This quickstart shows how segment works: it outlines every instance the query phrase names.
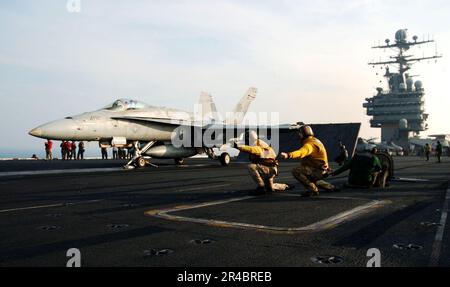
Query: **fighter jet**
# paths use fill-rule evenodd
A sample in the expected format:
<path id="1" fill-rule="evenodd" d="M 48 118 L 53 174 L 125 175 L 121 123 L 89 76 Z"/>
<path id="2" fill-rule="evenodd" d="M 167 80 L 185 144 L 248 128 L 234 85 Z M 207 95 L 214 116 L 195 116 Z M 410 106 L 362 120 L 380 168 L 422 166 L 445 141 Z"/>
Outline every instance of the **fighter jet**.
<path id="1" fill-rule="evenodd" d="M 370 151 L 372 148 L 376 148 L 380 151 L 383 151 L 388 153 L 391 155 L 397 155 L 402 156 L 403 154 L 403 148 L 397 145 L 391 141 L 390 143 L 386 142 L 376 143 L 375 140 L 377 138 L 371 138 L 366 140 L 362 138 L 358 138 L 357 147 L 357 151 L 360 152 Z"/>
<path id="2" fill-rule="evenodd" d="M 404 151 L 402 147 L 398 145 L 391 141 L 389 142 L 384 141 L 386 142 L 380 142 L 382 143 L 378 144 L 378 149 L 384 151 L 385 151 L 391 155 L 403 156 L 404 155 Z"/>
<path id="3" fill-rule="evenodd" d="M 99 141 L 100 147 L 134 147 L 135 151 L 132 159 L 126 164 L 125 168 L 143 167 L 147 165 L 152 165 L 150 158 L 165 158 L 174 159 L 176 164 L 183 164 L 183 159 L 199 154 L 206 154 L 213 159 L 219 159 L 222 165 L 228 165 L 231 159 L 229 154 L 221 149 L 224 143 L 218 146 L 206 145 L 202 142 L 200 144 L 188 146 L 184 145 L 174 146 L 174 139 L 181 140 L 191 131 L 200 131 L 202 136 L 207 128 L 219 124 L 221 130 L 227 125 L 240 124 L 248 110 L 250 103 L 255 99 L 257 90 L 253 87 L 248 89 L 231 114 L 224 120 L 219 119 L 216 107 L 210 94 L 205 93 L 201 94 L 199 102 L 200 111 L 190 112 L 172 108 L 151 106 L 139 101 L 127 99 L 119 99 L 101 109 L 64 118 L 41 125 L 31 130 L 29 134 L 33 136 L 45 139 L 79 141 Z"/>
<path id="4" fill-rule="evenodd" d="M 358 137 L 356 150 L 359 152 L 365 152 L 369 151 L 373 148 L 374 148 L 378 146 L 373 142 L 374 138 L 367 139 L 359 138 Z"/>

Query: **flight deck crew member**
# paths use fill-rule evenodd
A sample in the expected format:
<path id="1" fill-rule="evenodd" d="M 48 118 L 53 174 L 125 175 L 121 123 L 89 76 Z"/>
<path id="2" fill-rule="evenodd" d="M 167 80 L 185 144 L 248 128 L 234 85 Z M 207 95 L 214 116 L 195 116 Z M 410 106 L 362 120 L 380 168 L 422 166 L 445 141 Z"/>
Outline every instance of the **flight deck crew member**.
<path id="1" fill-rule="evenodd" d="M 426 158 L 426 161 L 429 161 L 429 157 L 432 149 L 430 144 L 426 143 L 424 149 L 425 154 Z"/>
<path id="2" fill-rule="evenodd" d="M 101 147 L 101 149 L 102 159 L 106 159 L 107 161 L 108 157 L 107 148 L 105 147 Z"/>
<path id="3" fill-rule="evenodd" d="M 278 174 L 278 164 L 274 150 L 266 143 L 260 139 L 255 131 L 250 131 L 249 135 L 250 145 L 239 145 L 235 142 L 233 146 L 240 151 L 249 154 L 251 163 L 248 166 L 249 171 L 252 178 L 258 186 L 254 194 L 258 195 L 266 193 L 264 192 L 284 191 L 293 187 L 282 183 L 273 183 L 274 179 Z"/>
<path id="4" fill-rule="evenodd" d="M 129 147 L 131 148 L 128 148 L 127 158 L 130 159 L 134 157 L 135 155 L 135 148 L 133 147 Z"/>
<path id="5" fill-rule="evenodd" d="M 126 157 L 125 153 L 125 149 L 123 147 L 119 147 L 121 148 L 118 148 L 118 158 L 121 159 L 125 159 Z"/>
<path id="6" fill-rule="evenodd" d="M 344 144 L 340 141 L 339 144 L 340 150 L 340 154 L 335 158 L 335 162 L 339 164 L 339 166 L 340 166 L 348 160 L 348 152 Z"/>
<path id="7" fill-rule="evenodd" d="M 82 160 L 84 159 L 84 150 L 85 152 L 84 142 L 82 141 L 80 141 L 78 145 L 78 150 L 77 159 Z"/>
<path id="8" fill-rule="evenodd" d="M 441 163 L 441 158 L 443 151 L 443 147 L 441 143 L 439 142 L 441 141 L 437 141 L 436 150 L 436 155 L 438 159 L 438 163 Z"/>
<path id="9" fill-rule="evenodd" d="M 118 148 L 117 147 L 113 147 L 113 159 L 118 159 Z"/>
<path id="10" fill-rule="evenodd" d="M 70 141 L 66 141 L 65 143 L 66 149 L 66 157 L 68 160 L 71 159 L 72 153 L 72 143 L 71 145 Z"/>
<path id="11" fill-rule="evenodd" d="M 71 157 L 74 161 L 75 159 L 76 161 L 77 157 L 76 158 L 77 154 L 76 152 L 77 146 L 75 141 L 72 141 L 71 146 Z"/>
<path id="12" fill-rule="evenodd" d="M 325 148 L 321 141 L 314 137 L 314 134 L 310 126 L 304 125 L 299 128 L 299 135 L 302 145 L 300 149 L 289 153 L 283 152 L 281 154 L 282 159 L 300 159 L 300 166 L 293 169 L 292 173 L 295 178 L 304 185 L 307 191 L 302 194 L 302 196 L 307 197 L 317 195 L 319 195 L 319 187 L 328 191 L 337 191 L 338 189 L 333 185 L 323 179 L 327 177 L 330 170 L 328 162 L 327 153 Z"/>
<path id="13" fill-rule="evenodd" d="M 52 154 L 52 150 L 53 144 L 52 140 L 48 139 L 46 143 L 45 143 L 46 159 L 47 160 L 51 160 L 53 159 Z"/>
<path id="14" fill-rule="evenodd" d="M 374 186 L 383 188 L 385 187 L 386 179 L 388 174 L 386 169 L 382 167 L 381 161 L 379 159 L 376 155 L 378 151 L 374 147 L 370 153 L 366 153 L 356 154 L 352 159 L 345 163 L 342 167 L 335 171 L 330 174 L 331 176 L 335 176 L 342 173 L 347 170 L 350 170 L 347 186 L 352 187 L 362 187 L 366 188 Z"/>
<path id="15" fill-rule="evenodd" d="M 65 160 L 66 158 L 66 145 L 65 141 L 62 141 L 60 145 L 61 151 L 61 156 L 62 160 Z"/>

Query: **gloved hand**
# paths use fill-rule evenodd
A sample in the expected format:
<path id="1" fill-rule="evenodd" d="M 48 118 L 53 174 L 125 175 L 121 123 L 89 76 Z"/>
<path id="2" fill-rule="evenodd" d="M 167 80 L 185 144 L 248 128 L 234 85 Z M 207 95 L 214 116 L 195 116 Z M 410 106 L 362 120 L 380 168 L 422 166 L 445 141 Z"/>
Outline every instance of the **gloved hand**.
<path id="1" fill-rule="evenodd" d="M 288 153 L 284 152 L 283 151 L 280 155 L 280 156 L 282 159 L 286 159 L 289 158 L 289 157 Z"/>
<path id="2" fill-rule="evenodd" d="M 236 149 L 238 149 L 238 145 L 236 141 L 233 141 L 232 143 L 232 147 Z"/>

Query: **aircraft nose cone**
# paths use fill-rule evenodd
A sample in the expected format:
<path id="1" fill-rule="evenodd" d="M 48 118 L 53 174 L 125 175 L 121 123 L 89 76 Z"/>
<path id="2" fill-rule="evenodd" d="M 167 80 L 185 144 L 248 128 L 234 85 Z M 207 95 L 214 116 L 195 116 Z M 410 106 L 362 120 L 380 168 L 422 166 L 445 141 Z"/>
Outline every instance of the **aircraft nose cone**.
<path id="1" fill-rule="evenodd" d="M 33 136 L 38 137 L 42 136 L 43 133 L 41 128 L 35 128 L 33 129 L 28 133 Z"/>
<path id="2" fill-rule="evenodd" d="M 73 119 L 61 119 L 63 120 L 58 120 L 41 125 L 31 130 L 29 134 L 33 136 L 45 139 L 62 140 L 70 140 L 74 139 L 75 134 L 77 130 L 77 125 Z"/>

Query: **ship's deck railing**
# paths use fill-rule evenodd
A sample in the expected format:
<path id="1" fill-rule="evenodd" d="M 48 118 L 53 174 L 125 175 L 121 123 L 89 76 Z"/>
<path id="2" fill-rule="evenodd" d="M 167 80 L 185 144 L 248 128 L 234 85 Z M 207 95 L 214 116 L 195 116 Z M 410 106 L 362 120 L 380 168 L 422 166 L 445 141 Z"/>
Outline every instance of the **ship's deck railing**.
<path id="1" fill-rule="evenodd" d="M 403 97 L 418 96 L 422 96 L 424 95 L 424 91 L 422 90 L 420 91 L 395 91 L 397 92 L 391 91 L 385 91 L 379 92 L 373 95 L 374 97 L 379 96 L 390 96 L 388 97 L 397 96 Z"/>

